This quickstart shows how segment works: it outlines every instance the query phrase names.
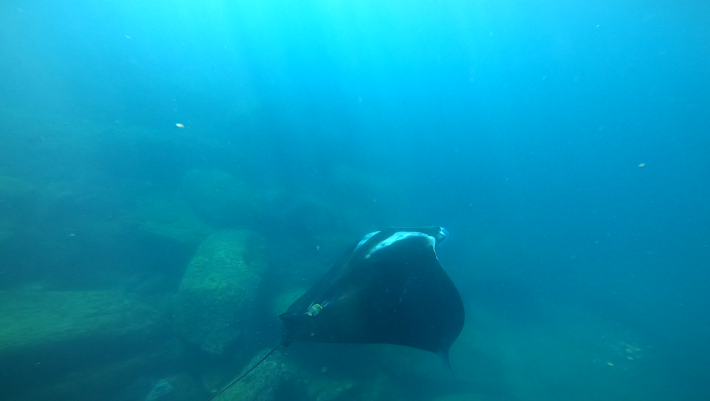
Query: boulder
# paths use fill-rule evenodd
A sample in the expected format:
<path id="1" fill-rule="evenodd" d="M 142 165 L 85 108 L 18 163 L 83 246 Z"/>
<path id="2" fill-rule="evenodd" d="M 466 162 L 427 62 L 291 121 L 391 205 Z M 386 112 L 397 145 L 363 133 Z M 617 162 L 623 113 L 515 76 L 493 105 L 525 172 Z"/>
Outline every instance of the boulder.
<path id="1" fill-rule="evenodd" d="M 25 399 L 62 399 L 65 394 L 73 394 L 73 399 L 83 399 L 78 393 L 82 391 L 90 393 L 98 389 L 118 388 L 144 367 L 152 364 L 169 334 L 169 325 L 163 314 L 139 299 L 117 291 L 48 291 L 25 290 L 0 292 L 0 399 L 6 400 Z M 99 372 L 105 367 L 112 367 L 98 376 L 90 376 L 87 372 Z"/>
<path id="2" fill-rule="evenodd" d="M 292 400 L 306 399 L 306 391 L 303 385 L 303 375 L 299 374 L 287 360 L 282 353 L 278 352 L 273 354 L 242 380 L 224 392 L 219 399 L 223 401 L 274 401 L 287 399 Z M 265 348 L 250 361 L 243 369 L 237 377 L 242 374 L 262 358 L 269 351 Z M 219 387 L 214 387 L 211 391 L 216 392 Z"/>
<path id="3" fill-rule="evenodd" d="M 267 267 L 265 255 L 266 247 L 265 241 L 253 232 L 245 230 L 225 230 L 209 236 L 200 246 L 186 269 L 178 291 L 175 316 L 176 326 L 183 339 L 210 355 L 219 356 L 229 347 L 236 343 L 244 327 L 249 325 L 261 278 Z"/>
<path id="4" fill-rule="evenodd" d="M 199 218 L 183 198 L 171 192 L 165 191 L 158 191 L 137 199 L 133 213 L 130 217 L 129 224 L 135 224 L 142 233 L 159 241 L 194 250 L 214 230 Z"/>
<path id="5" fill-rule="evenodd" d="M 203 219 L 216 227 L 224 228 L 243 227 L 252 227 L 258 223 L 264 214 L 264 199 L 257 191 L 244 181 L 227 172 L 219 170 L 190 170 L 183 176 L 182 190 L 194 211 Z"/>

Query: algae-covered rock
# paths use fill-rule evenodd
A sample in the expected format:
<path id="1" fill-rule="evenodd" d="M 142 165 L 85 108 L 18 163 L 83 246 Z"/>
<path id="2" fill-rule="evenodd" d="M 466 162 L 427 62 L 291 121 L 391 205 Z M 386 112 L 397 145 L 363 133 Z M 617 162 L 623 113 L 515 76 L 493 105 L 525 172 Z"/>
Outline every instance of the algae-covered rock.
<path id="1" fill-rule="evenodd" d="M 0 362 L 11 356 L 23 359 L 33 354 L 43 354 L 54 351 L 62 352 L 68 346 L 98 344 L 102 342 L 113 343 L 124 340 L 139 341 L 166 329 L 166 322 L 157 311 L 140 301 L 118 292 L 108 291 L 1 291 L 0 295 Z"/>
<path id="2" fill-rule="evenodd" d="M 458 394 L 453 394 L 435 398 L 433 401 L 488 401 L 492 399 L 485 394 L 477 393 L 456 393 Z"/>
<path id="3" fill-rule="evenodd" d="M 137 225 L 143 232 L 152 236 L 184 246 L 197 246 L 214 230 L 198 217 L 183 198 L 168 192 L 159 192 L 140 198 L 137 204 L 134 218 Z"/>
<path id="4" fill-rule="evenodd" d="M 197 385 L 191 377 L 187 375 L 177 375 L 168 377 L 156 381 L 143 400 L 148 401 L 186 401 L 198 399 L 200 395 Z"/>
<path id="5" fill-rule="evenodd" d="M 296 400 L 305 399 L 306 391 L 303 381 L 303 375 L 295 369 L 281 353 L 274 353 L 242 380 L 220 396 L 220 400 L 227 401 L 261 401 Z M 269 351 L 265 349 L 254 357 L 243 369 L 239 376 L 261 359 Z"/>
<path id="6" fill-rule="evenodd" d="M 62 392 L 73 393 L 79 399 L 74 384 L 81 383 L 81 387 L 86 388 L 101 382 L 103 388 L 121 385 L 123 380 L 134 371 L 150 364 L 157 349 L 163 344 L 168 333 L 168 323 L 161 313 L 140 300 L 116 291 L 25 291 L 0 291 L 0 399 L 50 399 L 40 394 L 51 388 L 55 399 Z M 86 371 L 96 372 L 104 366 L 121 367 L 101 377 L 88 378 Z"/>
<path id="7" fill-rule="evenodd" d="M 226 230 L 210 236 L 202 243 L 187 267 L 177 295 L 177 307 L 175 315 L 177 328 L 185 340 L 211 355 L 219 355 L 228 347 L 236 342 L 243 328 L 249 320 L 252 308 L 262 275 L 266 271 L 265 244 L 263 239 L 253 232 L 245 230 Z"/>
<path id="8" fill-rule="evenodd" d="M 224 228 L 233 227 L 247 227 L 252 225 L 262 217 L 264 201 L 257 191 L 245 182 L 226 172 L 219 170 L 190 170 L 184 175 L 182 185 L 184 194 L 189 201 L 192 207 L 199 216 L 215 226 Z"/>

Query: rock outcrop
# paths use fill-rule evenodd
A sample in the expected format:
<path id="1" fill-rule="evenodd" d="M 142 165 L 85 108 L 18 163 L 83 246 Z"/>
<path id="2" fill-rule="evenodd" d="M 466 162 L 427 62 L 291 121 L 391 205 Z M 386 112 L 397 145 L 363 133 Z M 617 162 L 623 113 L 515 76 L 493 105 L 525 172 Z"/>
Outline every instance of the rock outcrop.
<path id="1" fill-rule="evenodd" d="M 219 228 L 242 227 L 254 227 L 263 217 L 263 200 L 259 193 L 247 183 L 224 171 L 218 170 L 190 170 L 185 173 L 182 183 L 182 191 L 196 214 L 212 225 Z"/>
<path id="2" fill-rule="evenodd" d="M 80 391 L 96 391 L 95 385 L 101 384 L 102 388 L 120 387 L 128 377 L 141 371 L 142 367 L 149 365 L 168 335 L 169 325 L 163 314 L 142 301 L 127 294 L 116 291 L 52 291 L 25 290 L 0 292 L 0 399 L 6 400 L 23 399 L 46 399 L 48 393 L 53 393 L 52 399 L 61 399 L 68 394 L 74 394 L 74 399 L 81 399 Z M 108 370 L 102 378 L 85 382 L 86 372 Z"/>
<path id="3" fill-rule="evenodd" d="M 177 330 L 186 341 L 208 354 L 215 356 L 221 355 L 225 349 L 235 344 L 239 337 L 243 328 L 248 325 L 262 275 L 266 270 L 265 241 L 255 233 L 245 230 L 227 230 L 211 235 L 202 243 L 187 267 L 178 292 L 175 318 Z"/>

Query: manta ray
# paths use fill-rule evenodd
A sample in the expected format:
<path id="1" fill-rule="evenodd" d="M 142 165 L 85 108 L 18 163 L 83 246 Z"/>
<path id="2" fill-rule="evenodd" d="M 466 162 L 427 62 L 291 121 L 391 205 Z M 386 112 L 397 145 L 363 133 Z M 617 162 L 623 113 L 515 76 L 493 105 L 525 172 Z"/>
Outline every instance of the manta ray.
<path id="1" fill-rule="evenodd" d="M 462 330 L 465 318 L 463 303 L 457 288 L 442 267 L 436 255 L 436 247 L 450 235 L 443 227 L 398 228 L 393 227 L 370 233 L 352 245 L 315 285 L 289 306 L 280 317 L 282 324 L 282 341 L 245 373 L 213 396 L 212 400 L 243 378 L 280 347 L 289 345 L 294 341 L 333 343 L 381 343 L 402 345 L 436 353 L 449 368 L 449 349 Z"/>

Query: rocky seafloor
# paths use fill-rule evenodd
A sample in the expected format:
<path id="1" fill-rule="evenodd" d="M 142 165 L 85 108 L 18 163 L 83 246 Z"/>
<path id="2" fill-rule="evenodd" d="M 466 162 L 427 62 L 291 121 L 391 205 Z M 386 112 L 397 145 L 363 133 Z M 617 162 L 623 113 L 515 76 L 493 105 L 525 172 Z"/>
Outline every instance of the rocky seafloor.
<path id="1" fill-rule="evenodd" d="M 194 138 L 114 127 L 79 126 L 56 121 L 28 124 L 22 116 L 11 115 L 5 126 L 18 132 L 17 142 L 3 145 L 0 178 L 0 399 L 10 401 L 49 400 L 205 400 L 279 343 L 279 316 L 350 243 L 378 226 L 385 212 L 399 222 L 415 208 L 405 205 L 396 208 L 397 196 L 382 178 L 363 179 L 344 166 L 331 174 L 327 194 L 312 188 L 283 186 L 233 166 L 210 163 L 193 155 L 213 155 L 221 148 Z M 371 345 L 293 344 L 276 352 L 245 379 L 218 398 L 223 401 L 335 400 L 652 400 L 662 396 L 663 379 L 653 353 L 638 335 L 572 304 L 537 303 L 528 319 L 513 318 L 467 294 L 460 265 L 458 280 L 466 303 L 468 323 L 451 351 L 452 372 L 444 368 L 436 355 L 396 346 Z M 143 159 L 121 159 L 141 151 L 146 159 L 161 157 L 175 161 L 163 171 Z M 466 277 L 511 277 L 509 271 L 485 272 L 464 265 Z M 489 266 L 502 257 L 493 245 L 477 249 Z M 458 265 L 476 262 L 458 259 Z"/>

